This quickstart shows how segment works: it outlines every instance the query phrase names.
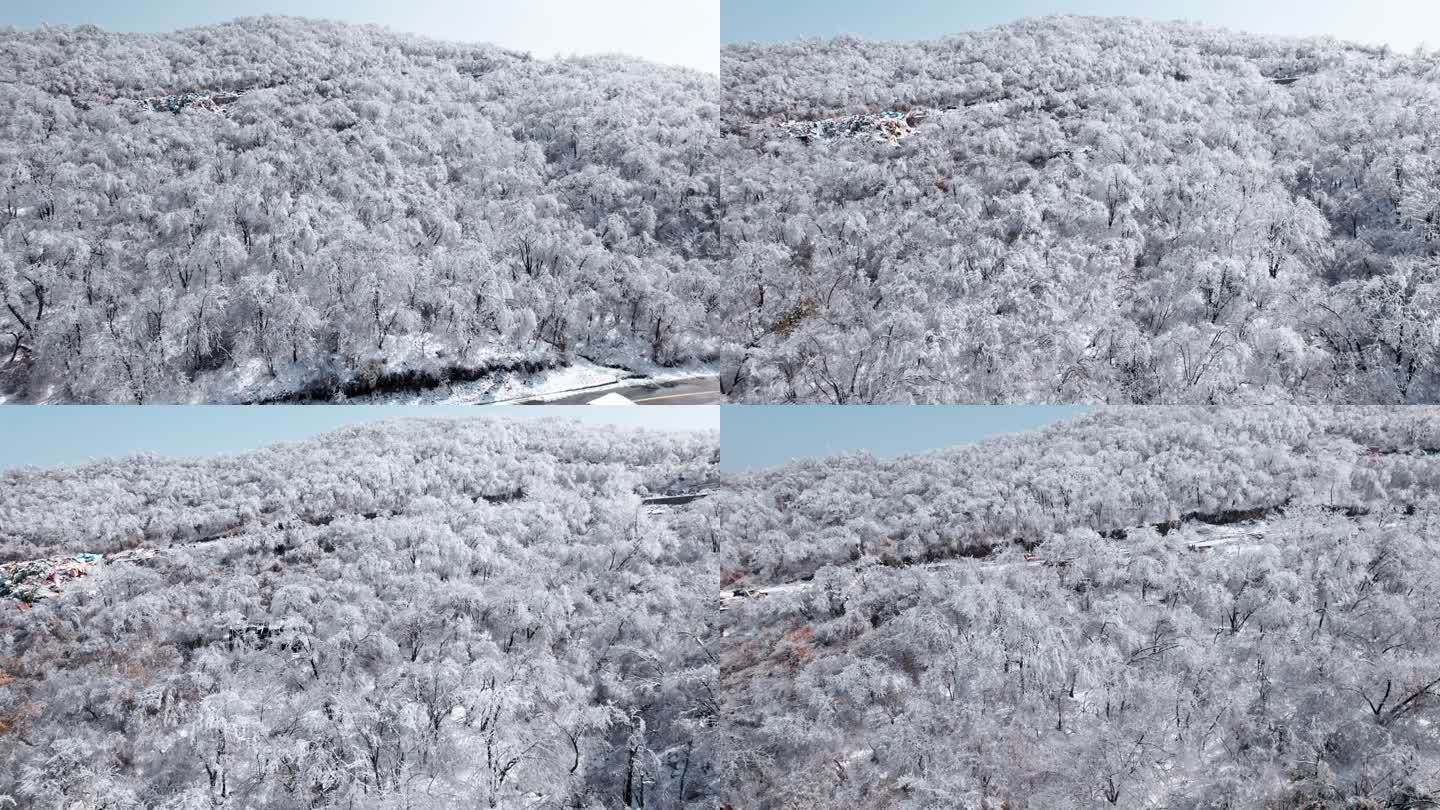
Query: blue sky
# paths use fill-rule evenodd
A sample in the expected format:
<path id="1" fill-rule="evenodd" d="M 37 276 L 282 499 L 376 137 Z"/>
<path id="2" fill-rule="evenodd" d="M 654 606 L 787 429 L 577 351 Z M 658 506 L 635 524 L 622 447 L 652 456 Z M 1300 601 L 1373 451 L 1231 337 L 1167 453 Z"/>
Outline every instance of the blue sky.
<path id="1" fill-rule="evenodd" d="M 957 0 L 722 0 L 721 33 L 722 42 L 781 41 L 810 36 L 855 34 L 872 39 L 927 39 L 961 31 L 981 29 L 1026 17 L 1059 14 L 1185 19 L 1255 33 L 1299 36 L 1328 35 L 1369 44 L 1386 44 L 1406 52 L 1423 42 L 1432 48 L 1440 45 L 1440 0 L 1309 0 L 1161 0 Z"/>
<path id="2" fill-rule="evenodd" d="M 807 457 L 823 457 L 849 451 L 866 450 L 882 458 L 971 443 L 992 435 L 1028 431 L 1085 413 L 1087 406 L 1051 406 L 1035 405 L 1001 406 L 971 405 L 901 406 L 752 405 L 721 408 L 721 467 L 725 472 L 760 469 Z"/>
<path id="3" fill-rule="evenodd" d="M 140 32 L 169 31 L 246 16 L 282 14 L 385 25 L 396 30 L 456 41 L 484 41 L 545 57 L 602 52 L 625 53 L 668 64 L 680 64 L 718 73 L 719 0 L 500 0 L 190 0 L 3 0 L 0 4 L 0 26 L 35 27 L 41 24 L 94 24 L 108 30 Z"/>
<path id="4" fill-rule="evenodd" d="M 162 406 L 33 406 L 7 405 L 0 408 L 0 471 L 28 465 L 51 466 L 149 452 L 170 456 L 194 457 L 239 452 L 278 442 L 298 440 L 347 425 L 401 416 L 483 416 L 527 419 L 565 417 L 590 423 L 640 426 L 669 430 L 713 429 L 719 426 L 718 408 L 693 406 L 616 408 L 593 406 L 494 407 L 456 406 Z"/>

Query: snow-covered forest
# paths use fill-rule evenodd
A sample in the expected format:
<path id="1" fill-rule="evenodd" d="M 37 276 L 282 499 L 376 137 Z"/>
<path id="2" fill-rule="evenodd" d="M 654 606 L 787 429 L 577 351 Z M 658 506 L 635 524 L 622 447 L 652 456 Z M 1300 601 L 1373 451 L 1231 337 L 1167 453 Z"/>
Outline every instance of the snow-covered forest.
<path id="1" fill-rule="evenodd" d="M 1275 406 L 1242 410 L 1155 407 L 1105 410 L 1034 433 L 988 439 L 976 445 L 884 461 L 858 454 L 736 476 L 709 507 L 722 517 L 723 797 L 735 807 L 1427 807 L 1440 798 L 1440 539 L 1440 409 L 1306 409 Z"/>
<path id="2" fill-rule="evenodd" d="M 713 222 L 718 186 L 711 156 L 718 123 L 718 81 L 706 74 L 614 56 L 545 61 L 483 45 L 448 44 L 366 27 L 272 16 L 160 35 L 112 34 L 88 26 L 0 34 L 0 396 L 32 401 L 241 401 L 405 389 L 584 361 L 644 368 L 714 360 L 719 319 Z"/>
<path id="3" fill-rule="evenodd" d="M 341 807 L 670 808 L 701 805 L 716 793 L 718 669 L 708 649 L 718 562 L 701 503 L 645 506 L 643 496 L 712 485 L 718 449 L 716 434 L 603 429 L 559 421 L 411 419 L 358 427 L 238 456 L 189 461 L 142 457 L 67 468 L 23 470 L 0 476 L 0 562 L 91 551 L 101 559 L 59 593 L 19 609 L 10 598 L 0 616 L 0 806 L 55 808 Z"/>
<path id="4" fill-rule="evenodd" d="M 1440 59 L 1319 40 L 1287 40 L 1142 20 L 1056 17 L 920 42 L 874 42 L 851 38 L 726 47 L 722 54 L 722 244 L 734 283 L 724 385 L 745 400 L 845 402 L 1375 403 L 1436 402 L 1440 385 Z M 889 111 L 917 122 L 904 139 L 797 137 Z"/>

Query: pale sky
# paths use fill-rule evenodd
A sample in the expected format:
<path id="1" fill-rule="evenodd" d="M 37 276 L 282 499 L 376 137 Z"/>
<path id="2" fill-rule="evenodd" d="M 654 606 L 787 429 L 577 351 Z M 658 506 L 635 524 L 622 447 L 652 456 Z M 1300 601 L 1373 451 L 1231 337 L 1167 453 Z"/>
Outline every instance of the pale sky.
<path id="1" fill-rule="evenodd" d="M 847 452 L 864 451 L 882 459 L 974 443 L 990 436 L 1036 430 L 1056 422 L 1071 419 L 1092 409 L 1088 406 L 1008 405 L 738 405 L 721 407 L 721 471 L 732 472 L 762 469 L 804 458 L 821 458 Z"/>
<path id="2" fill-rule="evenodd" d="M 277 14 L 375 24 L 406 32 L 452 41 L 485 42 L 547 58 L 558 55 L 622 53 L 666 64 L 683 65 L 717 74 L 720 0 L 189 0 L 0 0 L 0 24 L 29 29 L 44 24 L 93 24 L 111 31 L 165 32 L 244 17 Z"/>
<path id="3" fill-rule="evenodd" d="M 718 407 L 697 406 L 643 407 L 564 406 L 426 406 L 302 405 L 230 406 L 183 405 L 103 406 L 70 405 L 0 405 L 0 472 L 22 466 L 58 466 L 151 452 L 166 457 L 202 457 L 237 453 L 284 441 L 297 441 L 346 426 L 408 416 L 479 417 L 517 419 L 564 418 L 595 425 L 620 425 L 668 431 L 714 430 L 719 427 Z"/>
<path id="4" fill-rule="evenodd" d="M 982 29 L 1028 17 L 1067 14 L 1102 16 L 1131 16 L 1166 20 L 1181 19 L 1252 33 L 1291 36 L 1327 35 L 1361 44 L 1387 44 L 1404 53 L 1423 43 L 1432 49 L 1440 45 L 1440 0 L 1158 0 L 865 0 L 723 0 L 721 35 L 724 42 L 783 41 L 812 36 L 858 35 L 869 39 L 898 40 L 932 39 L 951 33 Z"/>

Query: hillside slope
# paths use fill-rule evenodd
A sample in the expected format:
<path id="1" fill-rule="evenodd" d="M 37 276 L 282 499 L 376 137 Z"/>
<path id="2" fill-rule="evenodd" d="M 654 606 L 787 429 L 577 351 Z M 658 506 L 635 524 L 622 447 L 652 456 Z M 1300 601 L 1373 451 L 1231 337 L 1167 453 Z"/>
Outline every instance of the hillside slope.
<path id="1" fill-rule="evenodd" d="M 0 614 L 0 793 L 26 807 L 510 807 L 690 807 L 715 793 L 714 706 L 717 670 L 706 649 L 716 560 L 689 505 L 642 509 L 640 492 L 713 475 L 716 436 L 590 428 L 568 423 L 477 420 L 398 420 L 232 457 L 194 461 L 142 458 L 0 476 L 0 545 L 9 561 L 91 551 L 104 556 L 57 593 L 27 606 L 8 597 Z"/>
<path id="2" fill-rule="evenodd" d="M 1425 807 L 1440 799 L 1440 593 L 1431 585 L 1440 567 L 1440 411 L 1144 408 L 1103 412 L 1041 431 L 893 461 L 854 456 L 738 477 L 714 509 L 723 516 L 724 577 L 733 591 L 723 599 L 720 647 L 725 764 L 723 799 L 738 808 L 1044 808 L 1057 807 Z"/>
<path id="3" fill-rule="evenodd" d="M 725 383 L 741 398 L 758 401 L 883 402 L 1033 401 L 1134 403 L 1435 402 L 1440 389 L 1440 60 L 1428 55 L 1399 55 L 1328 40 L 1283 40 L 1142 20 L 1058 17 L 921 42 L 869 42 L 850 38 L 728 47 L 722 52 L 724 207 L 720 229 L 736 285 L 732 308 L 741 331 L 730 344 Z M 901 137 L 841 137 L 899 121 Z"/>
<path id="4" fill-rule="evenodd" d="M 713 206 L 718 183 L 706 158 L 716 131 L 718 83 L 704 74 L 612 56 L 545 62 L 485 45 L 447 44 L 365 27 L 269 16 L 161 35 L 108 34 L 92 27 L 0 32 L 0 55 L 7 66 L 0 99 L 0 394 L 29 400 L 231 401 L 429 385 L 503 370 L 533 370 L 585 358 L 629 366 L 704 360 L 713 354 Z"/>
<path id="5" fill-rule="evenodd" d="M 725 501 L 725 578 L 747 584 L 787 581 L 814 574 L 821 567 L 862 561 L 896 566 L 985 555 L 1023 545 L 1032 547 L 1055 534 L 1079 528 L 1106 534 L 1196 520 L 1222 521 L 1304 505 L 1345 510 L 1381 497 L 1400 504 L 1424 502 L 1440 487 L 1440 413 L 1431 407 L 1326 409 L 1273 406 L 1239 409 L 1176 407 L 1111 407 L 1040 431 L 990 438 L 978 444 L 885 460 L 859 454 L 804 461 L 729 478 Z"/>

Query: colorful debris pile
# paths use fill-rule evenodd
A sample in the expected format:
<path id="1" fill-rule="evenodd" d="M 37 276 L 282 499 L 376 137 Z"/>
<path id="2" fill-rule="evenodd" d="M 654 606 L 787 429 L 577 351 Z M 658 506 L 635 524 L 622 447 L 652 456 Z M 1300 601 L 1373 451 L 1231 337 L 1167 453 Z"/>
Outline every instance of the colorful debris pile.
<path id="1" fill-rule="evenodd" d="M 14 598 L 24 606 L 61 594 L 69 583 L 89 574 L 91 567 L 102 561 L 100 554 L 81 553 L 75 555 L 0 564 L 0 597 Z"/>
<path id="2" fill-rule="evenodd" d="M 22 609 L 41 601 L 62 594 L 73 581 L 92 574 L 103 564 L 121 562 L 137 562 L 154 558 L 158 553 L 153 549 L 137 548 L 106 555 L 85 552 L 69 555 L 0 564 L 0 598 L 14 598 Z"/>
<path id="3" fill-rule="evenodd" d="M 907 112 L 887 111 L 879 113 L 854 115 L 809 121 L 784 121 L 779 127 L 795 138 L 809 143 L 816 140 L 833 140 L 845 138 L 858 138 L 870 140 L 874 142 L 895 144 L 913 134 L 917 125 L 929 115 L 929 110 L 918 109 Z"/>

